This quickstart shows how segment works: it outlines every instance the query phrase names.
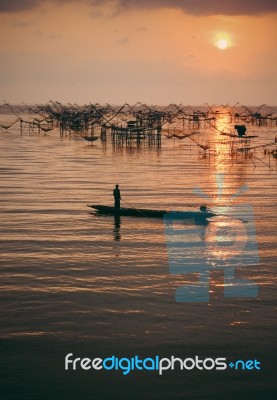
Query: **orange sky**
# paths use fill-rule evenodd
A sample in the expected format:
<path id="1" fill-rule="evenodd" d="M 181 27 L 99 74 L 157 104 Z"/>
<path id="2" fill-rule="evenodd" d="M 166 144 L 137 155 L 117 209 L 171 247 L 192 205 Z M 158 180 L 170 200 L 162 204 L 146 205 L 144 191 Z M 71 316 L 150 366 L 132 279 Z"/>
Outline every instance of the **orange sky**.
<path id="1" fill-rule="evenodd" d="M 277 53 L 277 8 L 272 1 L 259 2 L 261 9 L 248 11 L 239 7 L 240 2 L 230 0 L 233 9 L 218 9 L 218 1 L 209 1 L 209 8 L 190 9 L 188 1 L 158 1 L 141 2 L 146 5 L 141 8 L 132 0 L 127 8 L 123 5 L 127 2 L 117 0 L 93 1 L 23 0 L 16 2 L 16 6 L 9 6 L 7 0 L 0 0 L 1 52 L 0 81 L 2 97 L 9 102 L 46 102 L 50 99 L 81 104 L 89 102 L 112 103 L 135 102 L 139 101 L 151 104 L 165 104 L 182 101 L 186 104 L 220 104 L 229 102 L 253 105 L 265 103 L 272 105 L 277 105 L 276 87 Z M 227 50 L 220 50 L 215 45 L 216 40 L 224 38 L 228 44 Z M 195 4 L 201 4 L 201 0 L 195 0 Z"/>

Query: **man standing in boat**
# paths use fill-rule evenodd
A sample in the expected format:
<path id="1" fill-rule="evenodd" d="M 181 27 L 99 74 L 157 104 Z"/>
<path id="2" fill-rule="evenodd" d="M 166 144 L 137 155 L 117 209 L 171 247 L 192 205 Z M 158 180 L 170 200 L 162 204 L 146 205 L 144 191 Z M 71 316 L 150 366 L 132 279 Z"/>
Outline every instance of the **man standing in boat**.
<path id="1" fill-rule="evenodd" d="M 120 209 L 120 202 L 121 198 L 120 191 L 118 183 L 115 187 L 114 191 L 113 189 L 114 203 L 114 207 L 118 209 Z"/>

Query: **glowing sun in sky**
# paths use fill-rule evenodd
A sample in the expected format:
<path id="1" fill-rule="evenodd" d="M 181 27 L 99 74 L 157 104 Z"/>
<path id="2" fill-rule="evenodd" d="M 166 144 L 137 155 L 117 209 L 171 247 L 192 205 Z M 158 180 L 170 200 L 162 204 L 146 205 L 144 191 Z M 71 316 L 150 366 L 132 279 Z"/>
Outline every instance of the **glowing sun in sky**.
<path id="1" fill-rule="evenodd" d="M 222 38 L 220 39 L 218 39 L 215 44 L 218 49 L 223 50 L 227 49 L 229 45 L 227 40 Z"/>

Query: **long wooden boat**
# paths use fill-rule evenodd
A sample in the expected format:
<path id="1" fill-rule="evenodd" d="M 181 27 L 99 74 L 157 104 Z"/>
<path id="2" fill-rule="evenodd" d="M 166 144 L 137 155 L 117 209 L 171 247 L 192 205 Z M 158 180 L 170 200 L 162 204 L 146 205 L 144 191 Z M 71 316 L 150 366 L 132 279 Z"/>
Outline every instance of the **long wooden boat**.
<path id="1" fill-rule="evenodd" d="M 200 219 L 204 220 L 211 217 L 215 216 L 217 215 L 213 213 L 208 211 L 175 211 L 171 212 L 166 210 L 140 209 L 130 208 L 120 208 L 120 209 L 108 206 L 100 205 L 88 205 L 88 207 L 97 210 L 101 214 L 123 216 L 151 217 L 161 218 L 165 216 L 171 216 L 175 219 Z"/>
<path id="2" fill-rule="evenodd" d="M 229 133 L 221 132 L 220 136 L 227 136 L 233 138 L 248 140 L 247 139 L 257 138 L 259 136 L 255 135 L 246 135 L 246 134 L 242 136 L 240 136 L 237 134 L 233 134 Z"/>

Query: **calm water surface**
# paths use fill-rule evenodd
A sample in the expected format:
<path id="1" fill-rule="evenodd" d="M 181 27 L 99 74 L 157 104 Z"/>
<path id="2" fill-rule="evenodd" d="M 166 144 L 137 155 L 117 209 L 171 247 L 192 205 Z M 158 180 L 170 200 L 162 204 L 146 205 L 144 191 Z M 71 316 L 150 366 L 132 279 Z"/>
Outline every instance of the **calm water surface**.
<path id="1" fill-rule="evenodd" d="M 182 141 L 163 138 L 161 148 L 147 146 L 115 147 L 108 139 L 106 145 L 99 140 L 90 145 L 78 137 L 60 139 L 58 130 L 46 135 L 22 133 L 16 128 L 0 132 L 1 166 L 0 212 L 1 224 L 1 355 L 3 392 L 6 399 L 122 398 L 139 399 L 273 398 L 273 360 L 275 336 L 275 310 L 274 274 L 276 267 L 276 159 L 264 154 L 263 149 L 256 149 L 254 161 L 230 158 L 226 154 L 227 147 L 216 130 L 201 131 L 196 139 L 203 143 L 208 134 L 218 152 L 217 156 L 203 157 L 203 152 L 187 138 Z M 174 296 L 177 287 L 197 282 L 197 273 L 170 274 L 163 220 L 129 217 L 117 218 L 92 214 L 87 204 L 112 204 L 112 192 L 115 182 L 120 184 L 122 198 L 136 207 L 185 210 L 204 201 L 192 191 L 197 185 L 209 196 L 209 205 L 224 205 L 228 214 L 230 198 L 245 183 L 249 190 L 242 195 L 242 202 L 253 206 L 260 260 L 258 265 L 238 268 L 237 275 L 258 284 L 259 293 L 257 298 L 223 298 L 224 277 L 221 269 L 210 272 L 210 300 L 206 303 L 176 303 Z M 263 362 L 262 372 L 169 372 L 160 378 L 155 372 L 144 374 L 133 373 L 124 378 L 120 373 L 64 372 L 64 356 L 71 351 L 77 356 L 102 357 L 107 355 L 174 356 L 185 357 L 198 355 L 208 357 L 258 358 Z M 259 129 L 255 145 L 272 141 L 277 129 Z M 218 199 L 216 174 L 225 174 L 223 197 Z M 194 226 L 194 221 L 188 221 L 188 230 Z M 199 232 L 205 233 L 206 226 L 200 226 Z"/>

